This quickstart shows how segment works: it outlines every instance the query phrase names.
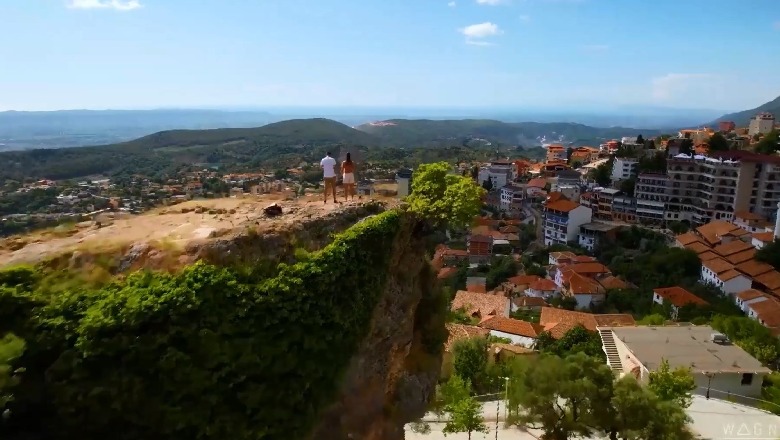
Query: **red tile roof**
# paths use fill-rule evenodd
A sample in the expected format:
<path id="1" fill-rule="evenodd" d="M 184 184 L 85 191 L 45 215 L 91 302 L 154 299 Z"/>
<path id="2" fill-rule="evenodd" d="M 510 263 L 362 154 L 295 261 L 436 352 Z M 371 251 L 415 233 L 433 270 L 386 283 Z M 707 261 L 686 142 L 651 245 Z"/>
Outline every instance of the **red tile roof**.
<path id="1" fill-rule="evenodd" d="M 749 289 L 739 293 L 736 295 L 740 300 L 745 301 L 749 301 L 758 298 L 768 296 L 763 292 L 759 291 L 755 289 Z"/>
<path id="2" fill-rule="evenodd" d="M 780 326 L 780 303 L 776 300 L 772 298 L 766 300 L 746 305 L 753 310 L 766 327 L 776 327 Z"/>
<path id="3" fill-rule="evenodd" d="M 545 329 L 540 325 L 525 321 L 502 317 L 494 317 L 486 321 L 482 322 L 480 326 L 488 329 L 502 332 L 514 335 L 535 338 Z"/>
<path id="4" fill-rule="evenodd" d="M 455 311 L 463 308 L 467 314 L 471 316 L 479 316 L 483 319 L 491 315 L 504 316 L 508 314 L 509 304 L 509 299 L 500 295 L 493 295 L 485 293 L 481 293 L 464 291 L 457 291 L 451 305 L 451 310 Z"/>
<path id="5" fill-rule="evenodd" d="M 528 187 L 530 187 L 542 189 L 546 186 L 547 182 L 546 179 L 542 178 L 535 178 L 530 180 L 527 184 Z"/>
<path id="6" fill-rule="evenodd" d="M 536 281 L 530 284 L 529 287 L 531 289 L 544 292 L 549 291 L 555 291 L 559 288 L 552 280 L 546 279 L 541 279 L 541 278 Z"/>
<path id="7" fill-rule="evenodd" d="M 536 275 L 520 275 L 513 277 L 509 278 L 506 282 L 513 285 L 518 286 L 525 286 L 535 282 L 541 278 Z"/>
<path id="8" fill-rule="evenodd" d="M 447 323 L 446 328 L 448 332 L 448 338 L 445 344 L 445 351 L 451 352 L 453 346 L 458 340 L 469 339 L 476 337 L 482 337 L 487 338 L 489 334 L 489 330 L 484 328 L 468 325 L 453 323 Z"/>
<path id="9" fill-rule="evenodd" d="M 517 307 L 521 308 L 530 307 L 543 307 L 548 305 L 546 301 L 542 298 L 538 297 L 526 296 L 523 296 L 512 299 L 512 303 Z"/>
<path id="10" fill-rule="evenodd" d="M 713 248 L 713 251 L 717 253 L 722 256 L 726 257 L 735 254 L 748 250 L 754 249 L 752 245 L 744 242 L 740 240 L 736 240 L 725 244 L 721 244 Z"/>
<path id="11" fill-rule="evenodd" d="M 672 286 L 674 287 L 658 288 L 654 289 L 653 291 L 667 302 L 672 304 L 677 307 L 682 307 L 688 304 L 707 305 L 707 302 L 681 287 L 677 286 Z"/>
<path id="12" fill-rule="evenodd" d="M 572 201 L 566 200 L 559 200 L 552 203 L 545 204 L 547 210 L 552 210 L 562 212 L 569 212 L 575 209 L 580 206 L 578 203 Z"/>
<path id="13" fill-rule="evenodd" d="M 540 317 L 540 323 L 546 331 L 550 332 L 551 336 L 556 339 L 560 339 L 567 332 L 578 325 L 581 325 L 588 330 L 595 331 L 597 326 L 635 326 L 636 322 L 632 316 L 627 314 L 602 314 L 596 315 L 588 313 L 572 311 L 549 307 L 542 307 Z"/>
<path id="14" fill-rule="evenodd" d="M 568 281 L 569 292 L 574 295 L 593 295 L 603 293 L 603 288 L 599 283 L 592 279 L 574 272 Z"/>

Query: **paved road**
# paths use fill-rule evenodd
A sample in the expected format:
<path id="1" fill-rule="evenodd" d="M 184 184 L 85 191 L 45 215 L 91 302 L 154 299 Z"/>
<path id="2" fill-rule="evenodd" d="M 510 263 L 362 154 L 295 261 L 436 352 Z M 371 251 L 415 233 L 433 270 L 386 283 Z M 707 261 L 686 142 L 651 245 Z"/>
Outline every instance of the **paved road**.
<path id="1" fill-rule="evenodd" d="M 777 440 L 780 436 L 780 417 L 760 410 L 715 399 L 708 400 L 700 396 L 694 396 L 693 403 L 687 411 L 692 420 L 691 427 L 702 439 L 711 440 Z M 406 440 L 468 440 L 468 434 L 450 434 L 445 437 L 441 431 L 444 423 L 430 423 L 432 432 L 426 435 L 414 433 L 407 427 Z M 496 402 L 483 403 L 483 416 L 490 431 L 488 434 L 476 433 L 471 435 L 472 440 L 495 439 Z M 534 430 L 526 433 L 515 428 L 504 428 L 499 421 L 498 439 L 527 440 L 536 440 L 541 436 L 541 432 Z M 501 402 L 500 418 L 503 422 L 503 402 Z M 437 419 L 432 414 L 425 418 L 432 421 Z M 604 440 L 597 437 L 582 440 Z"/>

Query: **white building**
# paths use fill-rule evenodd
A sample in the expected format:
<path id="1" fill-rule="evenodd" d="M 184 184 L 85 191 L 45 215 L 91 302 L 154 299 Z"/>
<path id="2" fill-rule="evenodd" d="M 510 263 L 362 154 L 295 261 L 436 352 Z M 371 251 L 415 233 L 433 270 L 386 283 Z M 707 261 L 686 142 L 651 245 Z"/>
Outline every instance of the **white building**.
<path id="1" fill-rule="evenodd" d="M 518 211 L 522 210 L 522 204 L 526 199 L 527 192 L 525 188 L 519 185 L 510 184 L 501 188 L 500 195 L 500 199 L 501 209 L 504 211 Z"/>
<path id="2" fill-rule="evenodd" d="M 491 336 L 499 337 L 509 339 L 513 345 L 517 345 L 529 348 L 533 348 L 540 333 L 544 331 L 543 326 L 525 321 L 497 316 L 483 322 L 480 326 L 489 330 Z"/>
<path id="3" fill-rule="evenodd" d="M 734 297 L 735 303 L 746 315 L 751 315 L 747 308 L 752 304 L 768 300 L 768 295 L 760 291 L 753 289 L 749 289 L 739 293 Z M 756 315 L 755 310 L 752 314 Z"/>
<path id="4" fill-rule="evenodd" d="M 773 130 L 775 122 L 775 118 L 773 114 L 765 112 L 762 112 L 752 117 L 749 124 L 748 133 L 749 136 L 753 136 L 757 134 L 765 134 L 770 132 Z"/>
<path id="5" fill-rule="evenodd" d="M 607 363 L 618 376 L 632 375 L 645 385 L 649 382 L 650 372 L 659 368 L 663 360 L 668 361 L 671 368 L 690 368 L 697 386 L 695 393 L 705 395 L 711 390 L 717 391 L 716 397 L 724 397 L 729 393 L 735 396 L 760 397 L 763 378 L 771 371 L 735 344 L 728 342 L 725 337 L 708 326 L 639 326 L 635 327 L 597 327 L 602 341 L 602 348 L 607 355 Z"/>
<path id="6" fill-rule="evenodd" d="M 613 168 L 611 178 L 613 182 L 616 181 L 629 179 L 637 174 L 638 159 L 634 158 L 622 158 L 616 157 L 613 164 Z"/>
<path id="7" fill-rule="evenodd" d="M 545 299 L 557 296 L 559 292 L 559 288 L 553 280 L 541 278 L 530 283 L 528 287 L 524 292 L 526 296 L 540 298 L 545 298 Z"/>
<path id="8" fill-rule="evenodd" d="M 544 242 L 546 246 L 557 244 L 566 244 L 571 241 L 576 241 L 582 225 L 591 222 L 592 216 L 592 210 L 575 202 L 567 200 L 559 200 L 546 205 L 544 211 Z"/>
<path id="9" fill-rule="evenodd" d="M 514 179 L 516 172 L 516 167 L 511 162 L 495 161 L 489 165 L 480 169 L 478 175 L 478 180 L 480 185 L 487 180 L 491 180 L 493 188 L 501 188 L 505 186 Z"/>
<path id="10" fill-rule="evenodd" d="M 700 282 L 712 284 L 719 288 L 728 294 L 735 295 L 740 292 L 750 289 L 752 285 L 752 280 L 735 269 L 734 265 L 723 259 L 718 257 L 704 262 L 702 262 Z"/>
<path id="11" fill-rule="evenodd" d="M 400 198 L 404 198 L 410 194 L 411 187 L 412 171 L 407 169 L 403 169 L 398 171 L 396 175 L 397 191 L 397 196 Z"/>

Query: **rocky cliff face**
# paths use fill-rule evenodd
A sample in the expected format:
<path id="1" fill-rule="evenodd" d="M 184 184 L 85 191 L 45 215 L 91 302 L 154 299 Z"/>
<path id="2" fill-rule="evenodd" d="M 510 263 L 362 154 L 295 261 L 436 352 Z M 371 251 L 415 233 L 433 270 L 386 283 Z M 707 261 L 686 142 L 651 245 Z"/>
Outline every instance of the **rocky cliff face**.
<path id="1" fill-rule="evenodd" d="M 388 249 L 392 256 L 390 276 L 374 313 L 370 331 L 363 340 L 358 351 L 353 355 L 337 398 L 323 414 L 310 439 L 338 439 L 393 440 L 404 438 L 404 425 L 422 416 L 434 391 L 441 367 L 442 338 L 446 338 L 442 308 L 435 285 L 436 278 L 431 271 L 416 224 L 409 220 L 392 249 Z"/>

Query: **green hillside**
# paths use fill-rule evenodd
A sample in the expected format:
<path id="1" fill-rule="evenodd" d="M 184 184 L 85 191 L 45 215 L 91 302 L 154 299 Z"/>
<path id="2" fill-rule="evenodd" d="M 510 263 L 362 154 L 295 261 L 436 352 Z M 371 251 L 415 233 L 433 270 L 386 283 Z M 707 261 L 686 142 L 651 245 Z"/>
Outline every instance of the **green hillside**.
<path id="1" fill-rule="evenodd" d="M 462 120 L 413 120 L 397 119 L 384 122 L 394 125 L 380 125 L 364 124 L 355 128 L 380 138 L 385 145 L 423 145 L 434 143 L 460 142 L 474 138 L 481 138 L 492 142 L 529 147 L 541 144 L 543 139 L 547 142 L 572 143 L 576 145 L 593 145 L 609 139 L 641 134 L 645 136 L 656 134 L 656 130 L 647 130 L 617 127 L 609 128 L 598 128 L 576 123 L 540 123 L 532 122 L 510 123 L 493 120 L 470 119 Z"/>
<path id="2" fill-rule="evenodd" d="M 756 114 L 762 112 L 767 112 L 775 114 L 778 117 L 780 117 L 780 96 L 753 109 L 743 111 L 724 115 L 708 125 L 713 125 L 720 121 L 734 121 L 738 127 L 744 127 L 748 125 L 751 118 Z"/>
<path id="3" fill-rule="evenodd" d="M 0 179 L 21 180 L 27 178 L 39 178 L 66 179 L 98 174 L 135 174 L 142 170 L 148 174 L 164 174 L 183 164 L 204 163 L 229 165 L 238 164 L 248 167 L 259 168 L 264 165 L 287 164 L 302 160 L 313 160 L 327 149 L 337 149 L 342 145 L 360 145 L 373 146 L 379 143 L 378 139 L 335 121 L 324 119 L 296 119 L 269 124 L 258 128 L 243 128 L 200 130 L 176 130 L 160 132 L 131 141 L 112 145 L 89 147 L 0 152 Z"/>

